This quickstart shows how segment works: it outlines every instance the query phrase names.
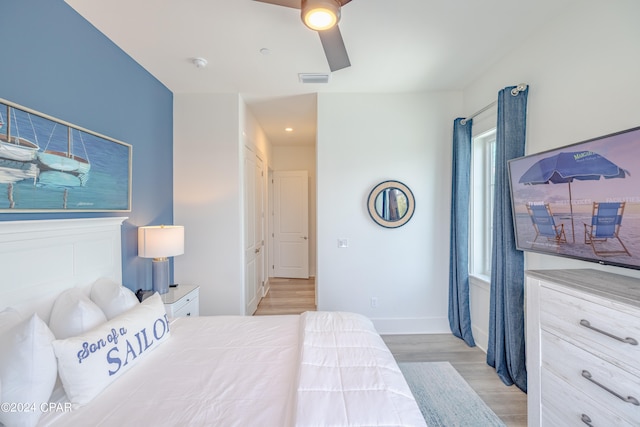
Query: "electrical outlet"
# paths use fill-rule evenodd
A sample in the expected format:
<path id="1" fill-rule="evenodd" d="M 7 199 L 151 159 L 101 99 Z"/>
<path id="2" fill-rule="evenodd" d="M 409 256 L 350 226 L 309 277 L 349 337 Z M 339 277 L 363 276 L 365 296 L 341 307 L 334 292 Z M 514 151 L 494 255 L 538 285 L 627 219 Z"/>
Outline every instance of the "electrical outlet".
<path id="1" fill-rule="evenodd" d="M 379 304 L 379 302 L 378 297 L 371 297 L 370 302 L 372 308 L 377 308 Z"/>

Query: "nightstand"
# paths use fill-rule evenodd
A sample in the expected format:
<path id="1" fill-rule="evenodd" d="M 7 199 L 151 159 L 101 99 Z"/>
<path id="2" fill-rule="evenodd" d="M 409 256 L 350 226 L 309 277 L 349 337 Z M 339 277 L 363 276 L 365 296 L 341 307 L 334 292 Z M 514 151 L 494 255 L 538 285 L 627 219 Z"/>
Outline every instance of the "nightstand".
<path id="1" fill-rule="evenodd" d="M 191 285 L 182 285 L 182 284 L 175 287 L 170 287 L 169 292 L 161 295 L 168 317 L 195 317 L 199 316 L 199 286 Z"/>

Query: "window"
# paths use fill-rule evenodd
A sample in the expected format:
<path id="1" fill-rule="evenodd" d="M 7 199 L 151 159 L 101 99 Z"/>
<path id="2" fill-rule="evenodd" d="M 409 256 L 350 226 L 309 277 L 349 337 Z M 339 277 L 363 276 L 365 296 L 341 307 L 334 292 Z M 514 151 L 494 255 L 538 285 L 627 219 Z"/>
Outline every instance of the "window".
<path id="1" fill-rule="evenodd" d="M 471 187 L 470 242 L 470 274 L 489 280 L 491 269 L 491 243 L 493 225 L 492 221 L 494 192 L 496 130 L 492 129 L 473 138 L 472 153 Z"/>

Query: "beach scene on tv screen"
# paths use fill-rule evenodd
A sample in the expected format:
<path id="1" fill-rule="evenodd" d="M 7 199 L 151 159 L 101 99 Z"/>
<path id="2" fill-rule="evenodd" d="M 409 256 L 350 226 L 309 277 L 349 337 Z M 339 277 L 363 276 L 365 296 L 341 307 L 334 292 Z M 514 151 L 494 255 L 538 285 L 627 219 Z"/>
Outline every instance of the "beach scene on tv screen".
<path id="1" fill-rule="evenodd" d="M 571 257 L 610 264 L 640 268 L 640 128 L 638 128 L 545 152 L 516 159 L 509 162 L 514 223 L 518 249 Z"/>

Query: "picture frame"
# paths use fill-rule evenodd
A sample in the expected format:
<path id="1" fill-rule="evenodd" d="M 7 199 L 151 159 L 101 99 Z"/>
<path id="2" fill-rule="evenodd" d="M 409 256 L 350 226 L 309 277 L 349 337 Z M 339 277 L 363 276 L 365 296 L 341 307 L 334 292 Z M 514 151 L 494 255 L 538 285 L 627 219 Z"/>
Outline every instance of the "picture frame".
<path id="1" fill-rule="evenodd" d="M 132 149 L 131 145 L 0 98 L 0 213 L 40 212 L 131 212 L 132 168 Z"/>

